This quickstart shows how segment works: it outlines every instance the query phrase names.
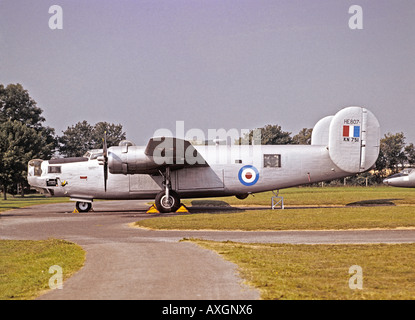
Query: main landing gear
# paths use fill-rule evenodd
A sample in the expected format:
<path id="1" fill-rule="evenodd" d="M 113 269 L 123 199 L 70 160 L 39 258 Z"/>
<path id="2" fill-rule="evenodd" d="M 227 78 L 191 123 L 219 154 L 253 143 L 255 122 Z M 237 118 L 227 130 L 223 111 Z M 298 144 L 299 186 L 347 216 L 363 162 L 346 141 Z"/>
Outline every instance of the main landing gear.
<path id="1" fill-rule="evenodd" d="M 164 213 L 175 212 L 181 207 L 181 201 L 179 195 L 173 190 L 171 190 L 171 186 L 170 169 L 171 168 L 167 167 L 164 174 L 160 171 L 163 178 L 163 184 L 164 190 L 157 194 L 155 201 L 155 205 L 157 209 L 160 213 Z M 92 202 L 77 201 L 76 204 L 76 210 L 81 213 L 89 212 L 92 208 Z"/>
<path id="2" fill-rule="evenodd" d="M 155 204 L 158 211 L 162 213 L 174 212 L 178 210 L 181 204 L 179 196 L 175 191 L 171 190 L 170 168 L 167 167 L 164 175 L 160 172 L 164 178 L 163 185 L 165 189 L 158 194 L 155 199 Z"/>

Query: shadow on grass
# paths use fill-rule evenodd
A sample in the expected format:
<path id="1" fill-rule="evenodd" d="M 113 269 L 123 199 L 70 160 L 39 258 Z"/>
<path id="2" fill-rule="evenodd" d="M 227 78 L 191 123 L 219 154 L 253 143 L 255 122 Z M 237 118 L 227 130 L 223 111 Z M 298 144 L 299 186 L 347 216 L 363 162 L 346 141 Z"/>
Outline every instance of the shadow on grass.
<path id="1" fill-rule="evenodd" d="M 191 201 L 192 206 L 196 206 L 211 207 L 231 207 L 227 202 L 218 200 L 195 200 Z"/>
<path id="2" fill-rule="evenodd" d="M 404 199 L 375 199 L 373 200 L 367 200 L 359 201 L 351 203 L 346 204 L 346 206 L 396 206 L 396 204 L 392 201 L 402 200 Z"/>
<path id="3" fill-rule="evenodd" d="M 191 203 L 191 207 L 188 207 L 189 213 L 193 214 L 198 213 L 227 213 L 240 212 L 245 210 L 235 207 L 231 206 L 231 205 L 224 201 L 218 200 L 192 200 Z"/>

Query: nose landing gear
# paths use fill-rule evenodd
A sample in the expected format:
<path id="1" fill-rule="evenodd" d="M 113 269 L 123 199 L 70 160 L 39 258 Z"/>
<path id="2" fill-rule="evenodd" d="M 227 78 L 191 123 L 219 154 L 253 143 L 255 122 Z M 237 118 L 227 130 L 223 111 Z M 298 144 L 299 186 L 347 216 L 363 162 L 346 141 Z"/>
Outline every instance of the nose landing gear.
<path id="1" fill-rule="evenodd" d="M 92 203 L 88 202 L 76 202 L 76 208 L 78 211 L 79 212 L 88 212 L 90 211 L 92 207 Z"/>

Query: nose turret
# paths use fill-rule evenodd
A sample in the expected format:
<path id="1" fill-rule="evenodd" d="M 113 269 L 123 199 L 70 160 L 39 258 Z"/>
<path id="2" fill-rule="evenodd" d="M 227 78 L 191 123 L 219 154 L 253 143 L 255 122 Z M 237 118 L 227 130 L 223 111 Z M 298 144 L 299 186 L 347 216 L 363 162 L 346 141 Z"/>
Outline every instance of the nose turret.
<path id="1" fill-rule="evenodd" d="M 407 183 L 407 181 L 405 181 L 403 177 L 391 177 L 386 179 L 385 180 L 384 178 L 383 183 L 389 186 L 400 187 L 405 187 Z"/>
<path id="2" fill-rule="evenodd" d="M 383 182 L 385 185 L 389 185 L 393 186 L 393 180 L 395 179 L 391 178 L 393 179 L 389 178 L 387 178 L 383 180 Z"/>
<path id="3" fill-rule="evenodd" d="M 28 162 L 28 171 L 27 179 L 30 186 L 34 188 L 43 190 L 44 188 L 44 179 L 42 179 L 42 175 L 44 174 L 42 167 L 43 160 L 39 159 L 34 159 Z"/>

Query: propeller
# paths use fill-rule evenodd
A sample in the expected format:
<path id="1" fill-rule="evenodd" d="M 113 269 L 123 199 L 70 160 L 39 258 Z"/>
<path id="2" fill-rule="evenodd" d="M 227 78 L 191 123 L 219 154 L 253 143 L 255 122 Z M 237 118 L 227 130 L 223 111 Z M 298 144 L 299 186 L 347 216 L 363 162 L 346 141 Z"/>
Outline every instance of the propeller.
<path id="1" fill-rule="evenodd" d="M 105 193 L 107 190 L 108 170 L 108 151 L 107 146 L 106 131 L 104 132 L 103 145 L 103 154 L 104 178 L 104 187 Z"/>

